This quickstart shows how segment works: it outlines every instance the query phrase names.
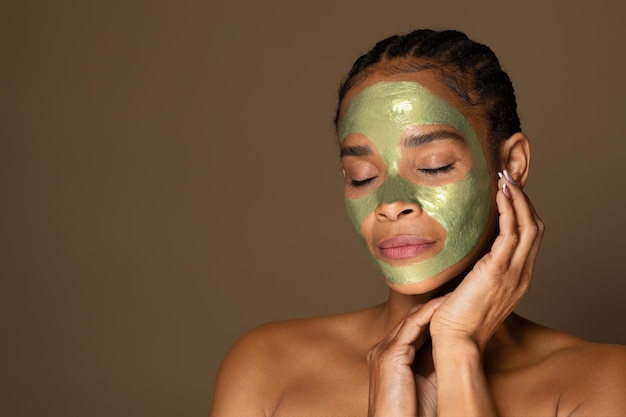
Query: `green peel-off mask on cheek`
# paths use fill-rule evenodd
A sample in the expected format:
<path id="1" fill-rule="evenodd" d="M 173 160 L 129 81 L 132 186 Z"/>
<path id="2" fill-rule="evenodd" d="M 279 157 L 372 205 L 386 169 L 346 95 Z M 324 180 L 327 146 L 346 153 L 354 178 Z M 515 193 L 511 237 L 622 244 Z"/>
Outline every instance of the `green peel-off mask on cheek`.
<path id="1" fill-rule="evenodd" d="M 395 284 L 406 284 L 420 282 L 435 276 L 460 261 L 474 249 L 487 226 L 490 208 L 490 178 L 486 160 L 480 143 L 472 127 L 462 113 L 418 83 L 408 82 L 381 82 L 365 89 L 353 98 L 341 122 L 338 135 L 340 144 L 349 134 L 361 134 L 367 137 L 375 146 L 387 168 L 387 179 L 372 192 L 358 198 L 345 200 L 348 215 L 357 232 L 363 237 L 362 228 L 363 222 L 379 205 L 396 201 L 405 201 L 418 205 L 426 213 L 440 223 L 447 233 L 443 249 L 435 255 L 425 260 L 402 266 L 387 264 L 369 253 L 388 281 Z M 441 186 L 432 187 L 417 185 L 399 175 L 399 168 L 402 149 L 401 138 L 406 129 L 421 125 L 447 125 L 459 131 L 465 138 L 473 159 L 471 168 L 463 179 Z"/>

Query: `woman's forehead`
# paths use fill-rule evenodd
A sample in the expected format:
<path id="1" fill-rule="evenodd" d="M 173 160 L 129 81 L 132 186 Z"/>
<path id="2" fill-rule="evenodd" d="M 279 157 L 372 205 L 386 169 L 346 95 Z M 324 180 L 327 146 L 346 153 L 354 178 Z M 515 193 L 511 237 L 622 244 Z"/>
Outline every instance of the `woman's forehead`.
<path id="1" fill-rule="evenodd" d="M 431 124 L 438 123 L 445 124 L 451 118 L 441 114 L 444 108 L 453 113 L 461 114 L 470 124 L 480 139 L 482 145 L 487 146 L 488 122 L 459 97 L 441 78 L 436 71 L 430 70 L 422 71 L 394 74 L 390 75 L 378 72 L 370 74 L 361 82 L 349 90 L 340 104 L 338 122 L 338 140 L 341 141 L 346 134 L 346 122 L 353 123 L 354 116 L 345 114 L 358 103 L 358 112 L 368 108 L 369 118 L 377 118 L 376 111 L 402 111 L 402 105 L 409 107 L 416 104 L 423 110 L 426 103 L 419 103 L 420 99 L 438 103 L 438 115 L 429 110 L 420 115 L 413 113 L 417 123 L 424 123 Z M 403 87 L 380 88 L 382 85 L 397 86 Z M 392 106 L 396 109 L 384 109 Z M 451 126 L 458 129 L 458 126 Z"/>
<path id="2" fill-rule="evenodd" d="M 354 97 L 358 95 L 364 90 L 376 84 L 385 82 L 408 81 L 417 83 L 428 89 L 433 93 L 447 100 L 451 99 L 445 91 L 447 87 L 434 70 L 422 70 L 424 71 L 389 74 L 380 71 L 370 73 L 360 82 L 347 91 L 339 107 L 339 121 L 347 109 Z"/>

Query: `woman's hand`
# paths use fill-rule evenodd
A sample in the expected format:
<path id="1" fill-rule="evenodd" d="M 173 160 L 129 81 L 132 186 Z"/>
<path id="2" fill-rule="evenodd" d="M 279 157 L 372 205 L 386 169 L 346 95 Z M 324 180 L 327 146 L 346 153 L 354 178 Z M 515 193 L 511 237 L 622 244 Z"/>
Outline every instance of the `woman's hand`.
<path id="1" fill-rule="evenodd" d="M 430 330 L 434 344 L 438 338 L 468 339 L 477 344 L 481 352 L 494 333 L 522 298 L 529 291 L 532 271 L 544 230 L 544 226 L 528 199 L 519 187 L 506 172 L 500 179 L 496 200 L 499 213 L 499 234 L 493 244 L 490 252 L 477 262 L 472 270 L 452 293 L 433 317 L 430 326 Z"/>
<path id="2" fill-rule="evenodd" d="M 414 307 L 400 323 L 380 342 L 371 349 L 368 355 L 370 389 L 369 390 L 369 417 L 377 416 L 382 417 L 395 417 L 436 416 L 437 398 L 436 378 L 432 365 L 423 373 L 414 373 L 412 366 L 416 353 L 423 345 L 428 335 L 428 325 L 439 306 L 444 302 L 445 296 L 431 300 L 425 304 Z"/>

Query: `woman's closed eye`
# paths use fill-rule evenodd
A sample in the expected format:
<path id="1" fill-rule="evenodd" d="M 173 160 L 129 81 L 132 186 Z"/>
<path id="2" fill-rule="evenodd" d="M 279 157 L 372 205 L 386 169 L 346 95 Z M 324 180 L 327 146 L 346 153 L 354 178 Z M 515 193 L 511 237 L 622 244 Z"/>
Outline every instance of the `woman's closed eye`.
<path id="1" fill-rule="evenodd" d="M 354 187 L 359 187 L 364 186 L 371 182 L 377 178 L 377 176 L 373 176 L 373 177 L 366 178 L 362 180 L 358 180 L 354 179 L 351 180 L 351 185 Z"/>
<path id="2" fill-rule="evenodd" d="M 427 175 L 436 175 L 446 173 L 452 171 L 455 166 L 454 162 L 446 165 L 433 168 L 419 168 L 418 170 L 423 173 Z"/>

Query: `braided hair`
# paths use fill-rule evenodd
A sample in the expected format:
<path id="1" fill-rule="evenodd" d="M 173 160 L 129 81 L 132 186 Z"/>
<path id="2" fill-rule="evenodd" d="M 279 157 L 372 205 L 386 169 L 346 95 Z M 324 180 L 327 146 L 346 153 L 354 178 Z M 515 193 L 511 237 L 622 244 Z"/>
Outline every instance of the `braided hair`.
<path id="1" fill-rule="evenodd" d="M 501 142 L 515 133 L 521 131 L 514 89 L 507 73 L 503 71 L 494 52 L 487 46 L 471 40 L 464 33 L 453 30 L 435 31 L 427 29 L 420 29 L 404 35 L 395 35 L 380 41 L 368 52 L 357 59 L 339 87 L 338 96 L 340 104 L 349 90 L 360 83 L 369 75 L 377 72 L 389 75 L 432 69 L 439 72 L 443 80 L 450 88 L 470 105 L 479 109 L 481 115 L 487 119 L 490 125 L 489 144 L 493 156 L 497 155 L 497 151 Z M 335 125 L 337 125 L 339 108 L 335 116 Z"/>

